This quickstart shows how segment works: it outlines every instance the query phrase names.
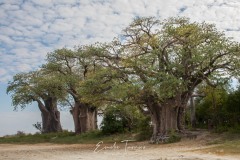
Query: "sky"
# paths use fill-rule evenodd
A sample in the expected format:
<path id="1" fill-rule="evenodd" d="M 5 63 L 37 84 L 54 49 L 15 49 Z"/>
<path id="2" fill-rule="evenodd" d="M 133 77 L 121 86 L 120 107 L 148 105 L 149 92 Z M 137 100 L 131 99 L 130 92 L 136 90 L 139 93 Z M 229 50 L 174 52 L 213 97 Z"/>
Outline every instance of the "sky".
<path id="1" fill-rule="evenodd" d="M 0 0 L 0 136 L 7 134 L 14 134 L 19 130 L 33 133 L 37 131 L 31 124 L 41 121 L 40 113 L 35 102 L 22 111 L 14 112 L 11 103 L 11 95 L 6 95 L 7 82 L 12 80 L 13 75 L 22 72 L 27 72 L 36 69 L 44 63 L 46 54 L 60 48 L 65 47 L 71 48 L 77 45 L 91 44 L 97 42 L 109 42 L 115 37 L 119 36 L 124 28 L 136 17 L 154 16 L 162 20 L 171 17 L 182 16 L 189 17 L 191 21 L 214 23 L 219 31 L 224 31 L 226 36 L 233 37 L 233 39 L 240 42 L 240 0 L 158 0 L 64 0 Z M 73 123 L 68 111 L 61 111 L 62 117 L 63 128 L 73 130 Z"/>

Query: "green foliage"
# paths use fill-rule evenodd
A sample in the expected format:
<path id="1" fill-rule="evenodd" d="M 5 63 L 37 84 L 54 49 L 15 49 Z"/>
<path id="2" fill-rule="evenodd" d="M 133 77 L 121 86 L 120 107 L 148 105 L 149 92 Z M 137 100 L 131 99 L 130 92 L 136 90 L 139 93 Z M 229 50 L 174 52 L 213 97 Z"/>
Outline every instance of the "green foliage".
<path id="1" fill-rule="evenodd" d="M 228 129 L 229 132 L 232 133 L 236 134 L 240 134 L 240 124 L 236 125 L 235 126 Z"/>
<path id="2" fill-rule="evenodd" d="M 216 133 L 220 133 L 227 132 L 229 129 L 229 127 L 225 125 L 220 125 L 220 124 L 216 126 L 214 126 L 214 132 Z"/>
<path id="3" fill-rule="evenodd" d="M 240 125 L 240 86 L 237 90 L 229 94 L 227 101 L 227 109 L 229 120 L 233 127 L 237 126 L 236 127 Z"/>
<path id="4" fill-rule="evenodd" d="M 136 114 L 136 109 L 128 106 L 127 107 L 119 106 L 112 106 L 105 109 L 103 119 L 101 126 L 101 131 L 102 129 L 103 134 L 107 134 L 122 133 L 128 131 L 130 132 L 131 131 L 136 127 L 137 119 L 138 121 Z"/>
<path id="5" fill-rule="evenodd" d="M 178 96 L 188 99 L 187 94 L 193 92 L 198 85 L 204 82 L 211 84 L 215 84 L 224 81 L 234 75 L 236 70 L 239 70 L 240 47 L 238 43 L 232 41 L 221 32 L 217 31 L 216 27 L 212 24 L 192 22 L 188 19 L 183 17 L 170 18 L 161 22 L 153 17 L 145 17 L 141 18 L 137 18 L 127 27 L 123 31 L 123 35 L 121 36 L 124 40 L 116 40 L 111 43 L 100 45 L 100 49 L 96 49 L 89 53 L 98 66 L 95 72 L 88 73 L 88 78 L 81 82 L 78 92 L 82 94 L 82 100 L 88 103 L 96 103 L 97 106 L 102 106 L 123 103 L 136 106 L 139 104 L 146 108 L 149 96 L 154 96 L 155 103 L 159 103 L 163 104 L 170 99 L 177 99 Z M 220 100 L 219 97 L 215 97 Z"/>
<path id="6" fill-rule="evenodd" d="M 152 133 L 152 128 L 150 124 L 151 119 L 150 116 L 145 116 L 140 113 L 136 107 L 132 106 L 116 106 L 112 107 L 110 106 L 104 111 L 104 115 L 101 129 L 103 134 L 107 135 L 117 133 L 125 133 L 132 132 L 137 133 L 137 135 L 136 139 L 141 141 L 143 140 L 147 140 L 151 137 Z"/>
<path id="7" fill-rule="evenodd" d="M 25 132 L 21 131 L 17 131 L 16 136 L 21 136 L 19 137 L 24 136 L 27 134 Z"/>
<path id="8" fill-rule="evenodd" d="M 226 110 L 226 103 L 228 95 L 227 91 L 222 87 L 220 86 L 216 88 L 210 87 L 206 87 L 204 91 L 204 92 L 206 96 L 197 104 L 196 111 L 197 121 L 201 124 L 202 124 L 208 125 L 208 121 L 209 123 L 211 122 L 216 128 L 218 125 L 227 126 L 228 124 L 228 118 Z"/>
<path id="9" fill-rule="evenodd" d="M 179 142 L 181 140 L 181 136 L 176 133 L 175 131 L 171 131 L 169 137 L 166 142 L 167 143 L 172 143 Z"/>
<path id="10" fill-rule="evenodd" d="M 138 121 L 138 123 L 136 128 L 137 134 L 138 132 L 137 139 L 138 141 L 149 140 L 149 139 L 152 135 L 153 131 L 152 133 L 152 128 L 150 124 L 151 120 L 150 116 L 141 116 Z"/>
<path id="11" fill-rule="evenodd" d="M 205 97 L 198 102 L 196 111 L 197 117 L 198 125 L 201 126 L 205 125 L 205 128 L 210 122 L 213 126 L 215 132 L 220 133 L 228 131 L 238 132 L 238 130 L 240 123 L 240 112 L 239 107 L 240 109 L 240 103 L 239 99 L 240 99 L 239 89 L 236 90 L 229 93 L 225 89 L 220 87 L 216 88 L 206 87 L 205 90 L 206 97 Z"/>
<path id="12" fill-rule="evenodd" d="M 51 74 L 47 74 L 44 70 L 40 70 L 38 71 L 34 71 L 27 73 L 16 74 L 13 78 L 13 81 L 8 83 L 7 91 L 8 95 L 10 93 L 12 97 L 12 103 L 15 110 L 19 105 L 23 110 L 26 106 L 26 105 L 30 104 L 35 101 L 43 101 L 49 98 L 50 97 L 55 97 L 61 100 L 62 99 L 66 96 L 66 92 L 63 91 L 63 85 L 62 80 L 58 78 Z"/>

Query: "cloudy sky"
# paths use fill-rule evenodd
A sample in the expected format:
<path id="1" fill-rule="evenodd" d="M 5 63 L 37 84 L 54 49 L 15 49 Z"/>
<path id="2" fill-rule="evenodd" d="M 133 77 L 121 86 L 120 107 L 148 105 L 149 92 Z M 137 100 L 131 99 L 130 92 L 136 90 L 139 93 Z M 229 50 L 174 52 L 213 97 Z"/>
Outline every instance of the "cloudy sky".
<path id="1" fill-rule="evenodd" d="M 46 54 L 58 48 L 66 47 L 70 47 L 81 44 L 88 44 L 96 42 L 106 42 L 111 40 L 121 34 L 121 30 L 125 27 L 132 21 L 134 17 L 141 16 L 155 16 L 160 19 L 164 19 L 175 16 L 184 16 L 189 17 L 192 21 L 214 23 L 218 29 L 225 32 L 227 36 L 233 37 L 236 41 L 240 41 L 240 0 L 158 0 L 67 0 L 0 0 L 0 136 L 4 134 L 10 134 L 16 132 L 7 125 L 17 123 L 18 126 L 27 132 L 33 132 L 32 122 L 40 121 L 40 115 L 35 104 L 30 105 L 26 111 L 12 112 L 11 100 L 10 96 L 5 93 L 7 82 L 11 79 L 14 74 L 21 72 L 26 72 L 38 68 L 44 61 Z M 65 116 L 64 123 L 64 128 L 72 128 L 71 120 Z"/>

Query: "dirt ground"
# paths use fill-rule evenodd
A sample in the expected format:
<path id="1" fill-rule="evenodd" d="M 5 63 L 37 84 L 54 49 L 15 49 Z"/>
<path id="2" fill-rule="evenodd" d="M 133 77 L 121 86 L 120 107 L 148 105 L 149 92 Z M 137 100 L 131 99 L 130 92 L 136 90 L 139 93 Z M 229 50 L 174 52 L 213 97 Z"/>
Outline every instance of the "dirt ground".
<path id="1" fill-rule="evenodd" d="M 233 155 L 221 154 L 221 155 L 214 153 L 206 152 L 206 148 L 213 147 L 205 144 L 206 140 L 202 141 L 200 136 L 197 140 L 193 140 L 185 139 L 180 142 L 172 144 L 162 144 L 156 145 L 148 144 L 148 142 L 118 142 L 111 144 L 100 143 L 96 144 L 46 144 L 48 143 L 40 144 L 23 145 L 9 144 L 0 144 L 0 160 L 109 160 L 173 160 L 240 160 L 240 155 Z M 204 152 L 200 151 L 204 149 Z"/>

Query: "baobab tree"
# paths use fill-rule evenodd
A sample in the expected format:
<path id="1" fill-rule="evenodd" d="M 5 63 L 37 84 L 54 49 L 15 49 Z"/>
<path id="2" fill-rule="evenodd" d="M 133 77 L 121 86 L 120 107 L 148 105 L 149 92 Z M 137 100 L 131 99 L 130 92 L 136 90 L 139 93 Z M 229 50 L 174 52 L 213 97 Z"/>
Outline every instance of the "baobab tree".
<path id="1" fill-rule="evenodd" d="M 130 25 L 124 29 L 120 40 L 103 49 L 99 54 L 99 57 L 104 57 L 106 62 L 111 61 L 117 62 L 105 68 L 94 75 L 85 82 L 85 88 L 83 93 L 90 103 L 90 97 L 94 97 L 94 103 L 103 101 L 124 103 L 128 103 L 137 106 L 143 113 L 151 116 L 153 127 L 153 135 L 152 139 L 155 141 L 158 135 L 162 136 L 168 134 L 170 130 L 179 131 L 184 131 L 184 111 L 191 96 L 197 86 L 204 82 L 209 85 L 213 86 L 224 79 L 229 78 L 237 73 L 239 69 L 240 45 L 228 38 L 221 32 L 217 31 L 214 25 L 205 23 L 190 22 L 188 18 L 170 18 L 162 22 L 152 17 L 150 18 L 136 18 Z"/>
<path id="2" fill-rule="evenodd" d="M 75 133 L 78 134 L 88 131 L 97 129 L 97 107 L 86 103 L 82 102 L 81 98 L 83 98 L 81 94 L 79 94 L 78 90 L 82 81 L 86 79 L 88 74 L 92 72 L 94 68 L 93 62 L 86 56 L 88 52 L 91 52 L 91 47 L 83 46 L 73 50 L 65 48 L 59 49 L 47 55 L 47 63 L 43 65 L 43 69 L 47 71 L 48 73 L 53 74 L 57 77 L 63 80 L 64 90 L 71 95 L 74 102 L 70 110 L 71 114 L 72 114 L 75 128 Z"/>
<path id="3" fill-rule="evenodd" d="M 37 71 L 33 71 L 28 73 L 23 73 L 17 74 L 13 77 L 13 81 L 9 82 L 8 88 L 7 89 L 7 93 L 12 93 L 12 103 L 15 110 L 19 105 L 23 109 L 29 104 L 33 102 L 37 102 L 39 110 L 41 111 L 42 121 L 42 132 L 45 133 L 54 132 L 58 132 L 62 131 L 60 120 L 60 113 L 58 110 L 57 103 L 58 99 L 63 99 L 67 94 L 62 91 L 61 80 L 52 75 L 46 74 L 41 70 Z"/>

